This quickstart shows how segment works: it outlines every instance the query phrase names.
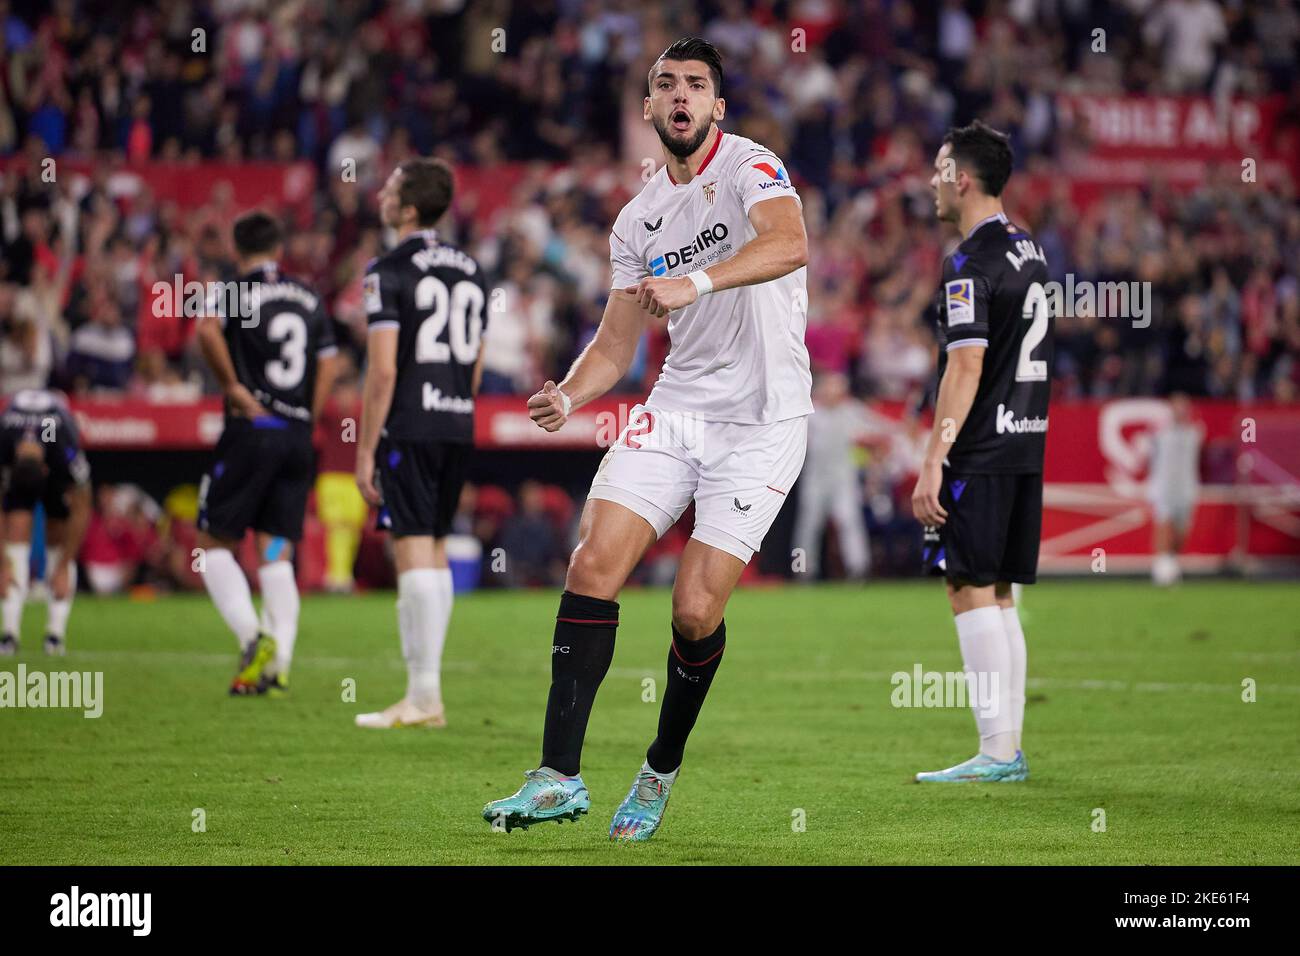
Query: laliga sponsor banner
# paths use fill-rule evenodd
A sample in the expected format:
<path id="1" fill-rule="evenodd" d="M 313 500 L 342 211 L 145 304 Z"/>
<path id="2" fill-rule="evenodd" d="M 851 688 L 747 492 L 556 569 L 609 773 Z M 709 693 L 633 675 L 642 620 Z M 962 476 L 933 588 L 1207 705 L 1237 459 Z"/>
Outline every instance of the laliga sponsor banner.
<path id="1" fill-rule="evenodd" d="M 1059 119 L 1067 131 L 1063 171 L 1083 183 L 1150 184 L 1155 178 L 1189 187 L 1205 181 L 1208 166 L 1229 168 L 1235 178 L 1242 177 L 1244 160 L 1253 160 L 1253 181 L 1268 182 L 1280 174 L 1300 181 L 1295 145 L 1298 130 L 1278 123 L 1285 102 L 1280 96 L 1217 101 L 1207 97 L 1175 96 L 1109 96 L 1061 94 L 1057 100 Z"/>

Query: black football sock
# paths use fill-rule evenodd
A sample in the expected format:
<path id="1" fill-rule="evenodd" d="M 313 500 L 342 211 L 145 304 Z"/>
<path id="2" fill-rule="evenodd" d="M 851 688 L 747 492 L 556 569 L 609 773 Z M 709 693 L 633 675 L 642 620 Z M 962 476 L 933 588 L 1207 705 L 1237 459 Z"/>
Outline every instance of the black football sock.
<path id="1" fill-rule="evenodd" d="M 663 774 L 672 773 L 680 767 L 687 739 L 695 723 L 725 649 L 725 620 L 712 634 L 698 641 L 686 641 L 674 627 L 673 638 L 668 657 L 667 682 L 661 706 L 657 737 L 647 752 L 647 761 L 653 771 Z"/>
<path id="2" fill-rule="evenodd" d="M 547 704 L 541 765 L 567 776 L 578 775 L 585 731 L 596 693 L 612 662 L 618 617 L 619 603 L 571 593 L 565 590 L 562 595 L 556 621 L 552 650 L 552 681 Z"/>

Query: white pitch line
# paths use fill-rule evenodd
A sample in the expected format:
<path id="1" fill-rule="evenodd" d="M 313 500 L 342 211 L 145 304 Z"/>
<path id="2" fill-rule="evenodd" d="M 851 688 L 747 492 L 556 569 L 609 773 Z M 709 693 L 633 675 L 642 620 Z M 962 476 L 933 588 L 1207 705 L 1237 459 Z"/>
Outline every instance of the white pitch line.
<path id="1" fill-rule="evenodd" d="M 1074 678 L 1030 677 L 1026 687 L 1149 693 L 1189 692 L 1200 693 L 1240 693 L 1240 684 L 1221 684 Z M 208 653 L 169 651 L 150 652 L 136 651 L 78 651 L 70 664 L 80 660 L 152 663 L 169 661 L 221 665 L 229 665 L 235 656 Z M 889 682 L 896 673 L 912 673 L 908 671 L 888 672 L 882 671 L 820 670 L 796 672 L 767 672 L 760 676 L 766 680 L 846 682 Z M 380 665 L 392 670 L 400 670 L 404 665 L 399 657 L 322 657 L 304 656 L 296 660 L 297 665 L 307 664 L 313 667 L 345 670 L 352 667 Z M 611 667 L 607 675 L 619 679 L 659 678 L 663 675 L 657 670 L 620 667 Z M 479 661 L 443 661 L 444 670 L 468 673 L 481 671 L 484 667 Z M 1288 694 L 1300 694 L 1300 685 L 1258 683 L 1258 691 L 1276 691 Z M 528 665 L 515 670 L 532 673 L 545 673 L 549 667 Z"/>

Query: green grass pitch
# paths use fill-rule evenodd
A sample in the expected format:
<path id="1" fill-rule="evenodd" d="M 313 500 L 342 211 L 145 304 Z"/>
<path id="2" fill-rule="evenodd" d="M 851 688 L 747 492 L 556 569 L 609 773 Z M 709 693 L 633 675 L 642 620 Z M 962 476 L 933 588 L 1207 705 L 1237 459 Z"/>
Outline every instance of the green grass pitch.
<path id="1" fill-rule="evenodd" d="M 290 699 L 231 699 L 224 694 L 235 663 L 234 643 L 203 596 L 167 597 L 152 603 L 83 598 L 74 607 L 67 658 L 47 660 L 38 647 L 45 609 L 28 605 L 22 652 L 3 668 L 103 671 L 105 705 L 99 720 L 68 710 L 0 709 L 0 862 L 8 864 L 693 864 L 1295 864 L 1300 862 L 1300 591 L 1294 583 L 1191 582 L 1167 592 L 1131 580 L 1045 582 L 1025 594 L 1030 678 L 1025 745 L 1032 773 L 1027 784 L 917 786 L 910 774 L 953 764 L 975 752 L 974 724 L 969 710 L 894 708 L 890 675 L 896 671 L 960 669 L 958 649 L 941 589 L 935 582 L 760 589 L 738 592 L 727 611 L 729 648 L 697 727 L 663 829 L 648 845 L 610 845 L 607 826 L 654 733 L 659 705 L 644 701 L 644 677 L 663 685 L 670 595 L 657 589 L 624 594 L 615 664 L 600 692 L 589 728 L 583 772 L 592 794 L 592 814 L 578 823 L 495 833 L 479 816 L 483 803 L 514 791 L 538 758 L 556 592 L 480 593 L 457 600 L 442 678 L 449 719 L 447 730 L 368 731 L 353 727 L 353 714 L 392 703 L 404 689 L 392 594 L 305 598 Z M 1256 701 L 1242 701 L 1245 678 L 1256 682 Z M 345 680 L 355 680 L 356 702 L 344 701 Z M 203 809 L 206 830 L 194 832 L 195 809 Z"/>

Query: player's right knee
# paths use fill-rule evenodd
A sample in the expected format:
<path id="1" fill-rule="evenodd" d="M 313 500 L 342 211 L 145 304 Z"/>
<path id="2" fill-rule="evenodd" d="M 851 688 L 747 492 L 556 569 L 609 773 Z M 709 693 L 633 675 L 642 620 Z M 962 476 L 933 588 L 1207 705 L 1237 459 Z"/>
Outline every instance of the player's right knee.
<path id="1" fill-rule="evenodd" d="M 588 542 L 583 542 L 575 549 L 570 558 L 566 579 L 565 589 L 573 593 L 608 600 L 615 600 L 624 582 L 624 577 L 618 569 L 621 563 L 614 556 L 601 553 Z"/>

